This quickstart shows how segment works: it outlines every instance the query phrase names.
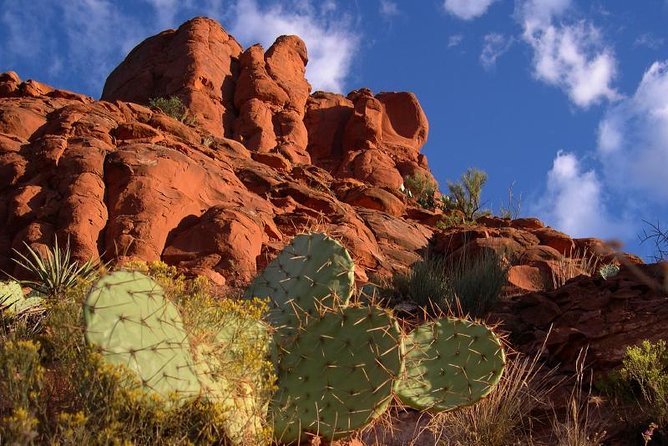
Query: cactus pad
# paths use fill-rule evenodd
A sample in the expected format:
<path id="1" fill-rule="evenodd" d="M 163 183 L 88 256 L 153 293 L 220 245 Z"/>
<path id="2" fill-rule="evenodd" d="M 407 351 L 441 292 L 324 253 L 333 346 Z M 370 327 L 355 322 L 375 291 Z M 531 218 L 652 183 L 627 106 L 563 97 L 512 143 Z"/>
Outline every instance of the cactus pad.
<path id="1" fill-rule="evenodd" d="M 30 312 L 44 310 L 40 307 L 44 300 L 42 297 L 33 291 L 29 296 L 25 297 L 20 283 L 16 281 L 9 281 L 7 282 L 0 282 L 0 313 L 6 312 L 8 316 L 19 316 Z"/>
<path id="2" fill-rule="evenodd" d="M 299 314 L 316 314 L 318 302 L 331 307 L 334 302 L 333 295 L 337 296 L 343 305 L 346 305 L 352 294 L 354 286 L 354 264 L 347 250 L 334 240 L 321 233 L 297 235 L 250 285 L 244 293 L 245 298 L 257 297 L 262 298 L 269 297 L 272 301 L 272 308 L 268 320 L 276 327 L 294 327 L 299 325 Z"/>
<path id="3" fill-rule="evenodd" d="M 284 443 L 299 441 L 308 433 L 321 435 L 328 439 L 338 438 L 366 425 L 386 410 L 392 398 L 394 381 L 402 372 L 402 346 L 399 327 L 387 311 L 374 307 L 366 308 L 347 307 L 329 311 L 311 318 L 308 325 L 299 328 L 287 351 L 283 351 L 278 368 L 278 389 L 271 407 L 274 425 L 274 434 L 277 441 Z"/>
<path id="4" fill-rule="evenodd" d="M 166 398 L 172 396 L 183 398 L 192 398 L 200 393 L 200 385 L 195 373 L 188 340 L 178 311 L 172 303 L 165 299 L 163 289 L 151 279 L 138 272 L 117 271 L 102 278 L 95 284 L 88 295 L 84 305 L 84 316 L 86 328 L 86 338 L 89 343 L 100 348 L 106 361 L 116 364 L 122 364 L 137 374 L 144 387 Z"/>
<path id="5" fill-rule="evenodd" d="M 406 355 L 405 376 L 397 383 L 396 390 L 401 401 L 408 406 L 421 410 L 446 411 L 473 404 L 488 394 L 499 381 L 505 365 L 505 355 L 499 339 L 490 329 L 484 325 L 461 319 L 444 318 L 418 326 L 408 335 L 405 341 Z"/>

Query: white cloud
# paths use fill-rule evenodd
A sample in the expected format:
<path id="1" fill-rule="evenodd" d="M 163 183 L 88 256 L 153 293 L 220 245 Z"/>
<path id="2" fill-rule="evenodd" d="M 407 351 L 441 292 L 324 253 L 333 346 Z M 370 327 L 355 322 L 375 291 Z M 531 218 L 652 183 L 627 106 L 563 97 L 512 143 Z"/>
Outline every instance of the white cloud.
<path id="1" fill-rule="evenodd" d="M 496 0 L 444 0 L 444 8 L 451 14 L 463 20 L 472 20 L 485 14 L 488 9 Z"/>
<path id="2" fill-rule="evenodd" d="M 633 192 L 645 202 L 652 202 L 662 205 L 668 205 L 668 189 L 667 185 L 668 173 L 668 60 L 653 63 L 644 74 L 633 96 L 625 99 L 609 109 L 599 126 L 598 137 L 598 154 L 611 187 L 624 191 Z"/>
<path id="3" fill-rule="evenodd" d="M 462 34 L 455 34 L 457 35 L 452 35 L 449 37 L 447 47 L 450 48 L 458 46 L 461 44 L 464 38 Z"/>
<path id="4" fill-rule="evenodd" d="M 642 46 L 651 49 L 655 50 L 660 48 L 664 45 L 665 39 L 663 38 L 657 37 L 650 33 L 644 33 L 638 36 L 634 42 L 634 46 Z"/>
<path id="5" fill-rule="evenodd" d="M 570 6 L 570 0 L 532 0 L 523 3 L 519 9 L 524 31 L 523 38 L 534 50 L 533 65 L 534 78 L 562 89 L 577 106 L 586 108 L 605 99 L 613 101 L 621 97 L 611 85 L 615 78 L 617 62 L 612 49 L 604 43 L 600 30 L 584 20 L 570 24 L 561 23 L 554 25 L 554 19 L 564 14 Z"/>
<path id="6" fill-rule="evenodd" d="M 551 23 L 553 19 L 558 17 L 565 13 L 571 6 L 571 0 L 526 0 L 519 3 L 519 15 L 525 26 L 531 33 L 534 28 L 545 27 Z"/>
<path id="7" fill-rule="evenodd" d="M 490 69 L 494 67 L 497 59 L 510 49 L 514 42 L 514 39 L 510 38 L 498 33 L 489 33 L 484 36 L 483 48 L 480 57 L 480 61 L 485 69 Z"/>
<path id="8" fill-rule="evenodd" d="M 327 14 L 310 9 L 293 9 L 285 8 L 278 2 L 265 9 L 260 8 L 254 0 L 238 0 L 236 10 L 236 16 L 230 32 L 244 44 L 249 45 L 259 42 L 266 48 L 271 45 L 278 36 L 286 34 L 295 34 L 301 37 L 306 43 L 309 59 L 306 76 L 315 90 L 331 90 L 337 92 L 343 92 L 345 78 L 350 70 L 352 59 L 357 49 L 358 35 L 353 31 L 348 19 L 340 15 L 334 18 Z"/>
<path id="9" fill-rule="evenodd" d="M 386 18 L 391 18 L 400 14 L 399 8 L 395 2 L 388 0 L 380 0 L 380 15 Z"/>
<path id="10" fill-rule="evenodd" d="M 71 0 L 61 3 L 63 27 L 68 44 L 67 61 L 70 66 L 81 73 L 88 72 L 87 81 L 92 86 L 101 86 L 105 78 L 124 55 L 146 36 L 146 31 L 130 17 L 123 15 L 113 1 L 105 0 Z"/>
<path id="11" fill-rule="evenodd" d="M 553 165 L 547 176 L 547 190 L 532 210 L 549 224 L 573 237 L 590 237 L 595 236 L 601 238 L 616 237 L 621 238 L 628 237 L 630 227 L 613 217 L 606 207 L 603 194 L 604 186 L 594 170 L 584 170 L 579 159 L 574 154 L 560 151 L 553 161 Z"/>

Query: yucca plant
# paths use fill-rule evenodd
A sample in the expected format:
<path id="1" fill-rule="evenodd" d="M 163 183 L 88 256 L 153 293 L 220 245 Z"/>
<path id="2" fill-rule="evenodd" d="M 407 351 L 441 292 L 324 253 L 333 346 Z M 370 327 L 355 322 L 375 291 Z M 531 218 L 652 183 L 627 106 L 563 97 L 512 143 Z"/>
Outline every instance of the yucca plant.
<path id="1" fill-rule="evenodd" d="M 99 261 L 90 259 L 82 264 L 72 260 L 69 238 L 64 249 L 60 248 L 55 236 L 53 248 L 47 248 L 46 253 L 43 255 L 32 249 L 28 244 L 24 242 L 28 255 L 22 253 L 15 249 L 14 251 L 18 258 L 13 258 L 14 262 L 30 273 L 35 278 L 30 280 L 20 280 L 21 283 L 48 297 L 56 297 L 60 295 L 66 290 L 72 288 L 80 281 L 92 281 L 96 276 L 101 265 Z"/>

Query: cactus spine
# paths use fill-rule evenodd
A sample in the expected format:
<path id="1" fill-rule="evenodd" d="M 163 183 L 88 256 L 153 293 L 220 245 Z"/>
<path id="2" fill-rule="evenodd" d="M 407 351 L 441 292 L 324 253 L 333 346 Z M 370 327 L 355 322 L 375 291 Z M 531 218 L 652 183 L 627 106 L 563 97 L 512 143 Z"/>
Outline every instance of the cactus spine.
<path id="1" fill-rule="evenodd" d="M 505 365 L 505 354 L 499 339 L 489 327 L 463 319 L 443 318 L 420 325 L 406 337 L 406 374 L 397 384 L 397 393 L 403 403 L 418 410 L 446 411 L 473 404 L 488 394 L 499 381 Z"/>

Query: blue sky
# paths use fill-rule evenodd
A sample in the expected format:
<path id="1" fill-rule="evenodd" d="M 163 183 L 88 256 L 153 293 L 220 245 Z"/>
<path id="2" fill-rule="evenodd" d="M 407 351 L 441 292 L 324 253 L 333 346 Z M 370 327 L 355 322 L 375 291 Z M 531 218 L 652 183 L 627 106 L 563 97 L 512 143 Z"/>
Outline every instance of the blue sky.
<path id="1" fill-rule="evenodd" d="M 627 250 L 648 258 L 653 252 L 652 245 L 639 245 L 637 235 L 644 227 L 642 219 L 668 226 L 668 0 L 593 0 L 282 0 L 65 0 L 0 0 L 0 71 L 15 70 L 21 76 L 98 97 L 107 74 L 143 39 L 200 14 L 216 19 L 246 47 L 258 41 L 268 47 L 279 34 L 298 34 L 306 41 L 309 52 L 308 78 L 315 89 L 343 92 L 366 86 L 375 91 L 415 91 L 430 121 L 430 139 L 423 150 L 444 191 L 448 180 L 456 180 L 469 166 L 485 170 L 490 177 L 482 198 L 494 212 L 506 204 L 510 184 L 516 197 L 521 195 L 521 216 L 534 216 L 575 237 L 591 236 L 623 241 Z"/>

